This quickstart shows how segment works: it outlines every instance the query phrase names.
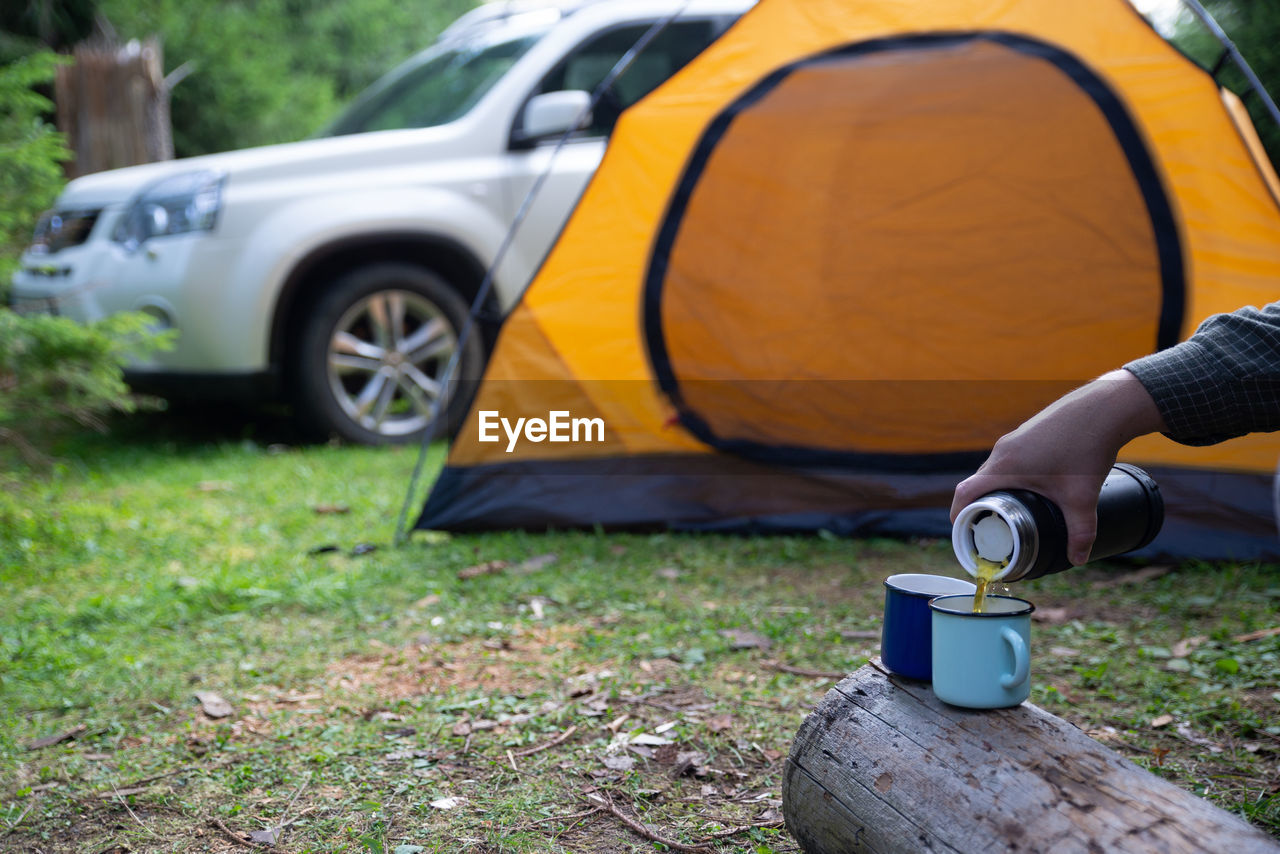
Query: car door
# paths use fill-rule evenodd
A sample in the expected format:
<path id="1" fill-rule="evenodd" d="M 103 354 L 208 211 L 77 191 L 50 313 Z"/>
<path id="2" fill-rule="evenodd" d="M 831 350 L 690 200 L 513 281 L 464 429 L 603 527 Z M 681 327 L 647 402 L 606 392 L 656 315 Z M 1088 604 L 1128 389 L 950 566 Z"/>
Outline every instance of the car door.
<path id="1" fill-rule="evenodd" d="M 534 275 L 602 159 L 607 140 L 622 111 L 646 95 L 691 60 L 734 21 L 732 15 L 678 20 L 667 24 L 632 61 L 596 102 L 589 126 L 577 132 L 557 150 L 559 135 L 526 143 L 513 143 L 509 156 L 508 203 L 514 217 L 532 189 L 545 176 L 530 202 L 527 214 L 512 237 L 512 268 L 523 271 L 522 289 Z M 573 49 L 545 75 L 528 97 L 549 92 L 581 89 L 594 94 L 621 57 L 651 29 L 653 20 L 626 23 L 599 31 Z M 511 140 L 521 138 L 521 110 L 517 112 Z M 515 295 L 505 295 L 503 309 L 509 309 Z"/>

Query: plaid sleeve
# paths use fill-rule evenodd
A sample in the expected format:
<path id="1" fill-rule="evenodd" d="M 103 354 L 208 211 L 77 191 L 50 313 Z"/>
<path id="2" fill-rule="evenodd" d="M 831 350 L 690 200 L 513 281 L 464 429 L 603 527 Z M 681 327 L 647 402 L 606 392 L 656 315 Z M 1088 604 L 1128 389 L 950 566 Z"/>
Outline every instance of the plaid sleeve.
<path id="1" fill-rule="evenodd" d="M 1174 347 L 1126 364 L 1124 368 L 1134 374 L 1151 394 L 1167 425 L 1166 436 L 1186 445 L 1208 445 L 1251 432 L 1280 430 L 1280 301 L 1261 308 L 1246 307 L 1232 313 L 1216 315 L 1207 319 L 1190 339 Z"/>

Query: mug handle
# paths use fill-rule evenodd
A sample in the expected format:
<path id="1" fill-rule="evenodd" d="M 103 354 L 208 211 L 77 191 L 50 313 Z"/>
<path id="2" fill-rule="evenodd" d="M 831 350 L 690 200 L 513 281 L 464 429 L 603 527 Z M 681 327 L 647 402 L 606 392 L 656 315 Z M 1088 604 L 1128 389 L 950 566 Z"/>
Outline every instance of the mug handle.
<path id="1" fill-rule="evenodd" d="M 1029 676 L 1029 656 L 1026 644 L 1020 634 L 1010 627 L 1002 627 L 1001 636 L 1013 651 L 1015 665 L 1012 673 L 1001 674 L 1000 681 L 1001 686 L 1007 689 L 1025 682 Z"/>

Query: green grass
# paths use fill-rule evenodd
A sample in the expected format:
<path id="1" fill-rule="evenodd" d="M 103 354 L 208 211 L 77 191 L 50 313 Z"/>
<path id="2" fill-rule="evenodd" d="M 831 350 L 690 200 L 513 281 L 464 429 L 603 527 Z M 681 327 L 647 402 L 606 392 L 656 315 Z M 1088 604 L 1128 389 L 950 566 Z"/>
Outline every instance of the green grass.
<path id="1" fill-rule="evenodd" d="M 792 852 L 798 847 L 778 825 L 782 762 L 799 723 L 833 681 L 777 671 L 768 662 L 842 674 L 875 656 L 883 577 L 899 571 L 957 572 L 945 543 L 827 539 L 505 533 L 471 536 L 417 535 L 401 549 L 390 544 L 416 450 L 294 445 L 276 424 L 245 428 L 153 414 L 121 424 L 111 437 L 79 436 L 59 448 L 57 466 L 40 478 L 12 471 L 0 510 L 0 851 L 248 851 L 226 835 L 289 823 L 277 851 L 456 852 L 654 851 L 656 846 L 598 807 L 603 797 L 662 837 L 688 844 L 730 827 L 745 827 L 710 850 Z M 1280 637 L 1234 640 L 1280 623 L 1280 575 L 1273 566 L 1190 564 L 1143 583 L 1119 583 L 1135 566 L 1115 564 L 1071 572 L 1018 587 L 1051 620 L 1036 624 L 1033 702 L 1082 726 L 1135 761 L 1280 835 Z M 234 714 L 214 721 L 203 714 L 193 694 L 208 691 L 228 699 Z M 729 628 L 757 632 L 772 648 L 732 649 Z M 671 741 L 634 752 L 618 744 L 629 732 Z M 490 561 L 507 562 L 499 572 L 461 580 L 458 571 Z M 32 740 L 83 727 L 73 739 L 30 751 Z"/>

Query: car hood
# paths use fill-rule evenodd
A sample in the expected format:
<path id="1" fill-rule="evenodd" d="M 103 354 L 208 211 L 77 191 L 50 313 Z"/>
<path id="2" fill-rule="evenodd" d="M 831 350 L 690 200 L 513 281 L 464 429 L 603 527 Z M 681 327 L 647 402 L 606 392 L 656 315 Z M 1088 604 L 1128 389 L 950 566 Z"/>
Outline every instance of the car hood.
<path id="1" fill-rule="evenodd" d="M 309 140 L 172 160 L 93 173 L 73 180 L 67 185 L 57 203 L 60 209 L 96 208 L 126 203 L 145 188 L 169 176 L 197 170 L 224 171 L 235 184 L 263 178 L 276 180 L 322 174 L 330 170 L 348 168 L 357 163 L 376 163 L 383 167 L 399 162 L 420 163 L 427 158 L 450 155 L 460 134 L 450 126 L 443 127 L 386 131 Z"/>

